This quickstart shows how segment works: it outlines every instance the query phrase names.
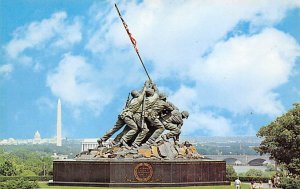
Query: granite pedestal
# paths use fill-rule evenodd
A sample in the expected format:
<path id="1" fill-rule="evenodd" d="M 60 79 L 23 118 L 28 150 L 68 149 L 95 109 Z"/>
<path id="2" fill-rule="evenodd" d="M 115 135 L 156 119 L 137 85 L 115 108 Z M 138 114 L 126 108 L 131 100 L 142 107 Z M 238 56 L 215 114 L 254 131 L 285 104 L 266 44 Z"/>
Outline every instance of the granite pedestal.
<path id="1" fill-rule="evenodd" d="M 223 161 L 197 160 L 152 160 L 146 159 L 128 160 L 124 159 L 120 160 L 112 159 L 103 159 L 99 160 L 59 160 L 53 162 L 53 181 L 49 182 L 49 185 L 79 185 L 119 187 L 135 187 L 158 186 L 186 186 L 209 185 L 224 185 L 229 183 L 226 179 L 226 163 Z"/>

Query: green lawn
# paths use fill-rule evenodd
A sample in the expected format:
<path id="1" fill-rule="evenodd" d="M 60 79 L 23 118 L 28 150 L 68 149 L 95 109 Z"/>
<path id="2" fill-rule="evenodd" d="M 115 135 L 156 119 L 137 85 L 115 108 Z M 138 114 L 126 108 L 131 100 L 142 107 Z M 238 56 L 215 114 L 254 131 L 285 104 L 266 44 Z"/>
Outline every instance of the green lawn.
<path id="1" fill-rule="evenodd" d="M 155 189 L 155 188 L 166 189 L 172 188 L 177 189 L 234 189 L 234 187 L 233 182 L 231 185 L 217 186 L 200 186 L 182 187 L 152 187 Z M 69 189 L 67 188 L 74 189 L 97 189 L 101 188 L 105 189 L 109 187 L 87 187 L 69 186 L 48 186 L 46 182 L 39 182 L 39 186 L 42 188 L 60 189 Z M 242 184 L 242 189 L 248 189 L 249 185 L 250 184 Z M 121 188 L 117 188 L 115 189 L 119 189 Z M 145 189 L 144 187 L 143 189 Z"/>

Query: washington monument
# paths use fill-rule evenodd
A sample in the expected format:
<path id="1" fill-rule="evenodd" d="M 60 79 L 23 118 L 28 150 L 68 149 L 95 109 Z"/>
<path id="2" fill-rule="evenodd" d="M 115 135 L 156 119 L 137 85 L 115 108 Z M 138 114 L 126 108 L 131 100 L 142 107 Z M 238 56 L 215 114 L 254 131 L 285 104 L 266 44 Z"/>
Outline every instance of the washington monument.
<path id="1" fill-rule="evenodd" d="M 62 142 L 61 131 L 62 124 L 61 119 L 61 103 L 60 99 L 58 99 L 57 108 L 57 135 L 56 139 L 57 139 L 56 145 L 58 146 L 62 146 Z"/>

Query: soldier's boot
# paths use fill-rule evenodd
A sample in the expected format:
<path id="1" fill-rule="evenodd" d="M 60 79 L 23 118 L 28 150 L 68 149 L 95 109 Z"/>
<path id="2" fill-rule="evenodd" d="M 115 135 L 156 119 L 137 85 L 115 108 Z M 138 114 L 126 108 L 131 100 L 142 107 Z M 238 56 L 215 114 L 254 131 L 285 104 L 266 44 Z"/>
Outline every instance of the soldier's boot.
<path id="1" fill-rule="evenodd" d="M 114 142 L 116 143 L 112 143 L 112 147 L 120 147 L 122 145 L 121 142 Z"/>
<path id="2" fill-rule="evenodd" d="M 121 139 L 120 141 L 122 145 L 123 146 L 127 149 L 131 149 L 131 148 L 126 142 L 124 139 Z"/>
<path id="3" fill-rule="evenodd" d="M 117 147 L 121 145 L 121 143 L 114 140 L 109 144 L 113 147 Z"/>
<path id="4" fill-rule="evenodd" d="M 97 140 L 98 146 L 98 148 L 103 147 L 104 147 L 103 142 L 103 140 L 101 138 Z"/>
<path id="5" fill-rule="evenodd" d="M 145 149 L 143 148 L 148 148 L 148 150 L 151 146 L 151 145 L 148 141 L 144 143 L 141 145 L 141 148 Z"/>
<path id="6" fill-rule="evenodd" d="M 149 140 L 148 138 L 148 142 L 147 140 L 145 144 L 149 146 L 153 145 L 155 143 L 156 142 L 150 138 Z"/>
<path id="7" fill-rule="evenodd" d="M 132 145 L 133 148 L 138 148 L 140 146 L 138 144 L 134 143 Z"/>

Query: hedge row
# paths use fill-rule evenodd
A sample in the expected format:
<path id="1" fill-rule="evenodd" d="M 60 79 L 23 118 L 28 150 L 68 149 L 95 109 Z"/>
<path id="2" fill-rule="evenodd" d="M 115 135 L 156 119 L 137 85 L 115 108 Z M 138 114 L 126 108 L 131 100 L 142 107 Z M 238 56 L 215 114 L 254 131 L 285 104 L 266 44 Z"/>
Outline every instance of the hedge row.
<path id="1" fill-rule="evenodd" d="M 51 176 L 0 176 L 0 182 L 4 182 L 10 180 L 17 180 L 23 178 L 24 180 L 35 181 L 48 181 L 53 179 L 53 177 Z"/>
<path id="2" fill-rule="evenodd" d="M 245 182 L 250 182 L 252 181 L 259 182 L 261 181 L 266 183 L 271 178 L 269 177 L 250 177 L 240 176 L 239 179 L 240 181 Z M 236 177 L 229 177 L 228 180 L 230 181 L 234 181 L 238 178 Z"/>

